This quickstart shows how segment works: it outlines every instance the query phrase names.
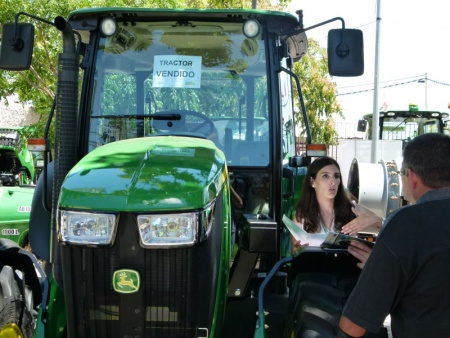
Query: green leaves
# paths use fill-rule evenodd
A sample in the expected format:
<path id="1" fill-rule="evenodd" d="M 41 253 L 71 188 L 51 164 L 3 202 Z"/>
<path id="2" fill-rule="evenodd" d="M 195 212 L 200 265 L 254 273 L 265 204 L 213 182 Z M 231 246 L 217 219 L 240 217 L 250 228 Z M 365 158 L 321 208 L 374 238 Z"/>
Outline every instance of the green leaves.
<path id="1" fill-rule="evenodd" d="M 328 71 L 327 56 L 326 49 L 320 47 L 316 40 L 308 39 L 308 53 L 298 62 L 294 66 L 294 72 L 299 76 L 312 135 L 312 141 L 315 143 L 335 144 L 337 134 L 332 116 L 333 112 L 342 115 L 342 110 L 336 99 L 336 85 L 329 76 Z M 298 109 L 296 121 L 302 121 L 300 104 L 296 102 Z M 305 129 L 302 129 L 300 136 L 305 136 Z M 293 97 L 297 98 L 298 94 Z"/>
<path id="2" fill-rule="evenodd" d="M 35 136 L 41 136 L 56 93 L 57 65 L 58 54 L 62 51 L 61 33 L 53 27 L 25 16 L 20 16 L 20 22 L 34 22 L 36 30 L 35 44 L 31 69 L 23 72 L 12 72 L 0 71 L 0 98 L 4 98 L 14 93 L 18 94 L 21 103 L 32 101 L 36 112 L 43 116 L 35 127 Z M 329 77 L 327 63 L 326 50 L 320 47 L 316 41 L 309 39 L 309 50 L 300 62 L 296 63 L 294 70 L 301 80 L 303 93 L 312 131 L 313 141 L 334 144 L 336 134 L 332 117 L 333 113 L 343 114 L 341 108 L 335 97 L 336 86 Z M 3 0 L 0 10 L 0 23 L 13 22 L 18 11 L 23 11 L 45 19 L 51 21 L 57 16 L 65 17 L 74 10 L 89 7 L 101 6 L 108 7 L 119 7 L 188 8 L 252 8 L 252 0 L 104 0 L 69 0 L 65 1 L 47 0 L 20 0 L 19 5 L 17 0 Z M 273 5 L 269 0 L 261 0 L 257 2 L 257 9 L 281 10 L 289 4 L 290 0 L 281 0 L 278 5 Z M 301 122 L 301 117 L 296 120 Z"/>
<path id="3" fill-rule="evenodd" d="M 19 22 L 32 22 L 35 26 L 35 42 L 31 67 L 29 70 L 20 72 L 0 71 L 0 98 L 5 98 L 14 93 L 18 94 L 20 102 L 32 102 L 36 113 L 41 114 L 43 118 L 37 123 L 33 137 L 41 137 L 51 108 L 56 91 L 57 71 L 58 54 L 62 51 L 61 33 L 54 27 L 21 14 Z M 118 7 L 122 6 L 131 7 L 185 7 L 185 2 L 181 0 L 161 0 L 157 1 L 139 0 L 71 0 L 64 1 L 46 0 L 35 0 L 31 1 L 21 0 L 19 4 L 17 0 L 3 0 L 0 10 L 0 23 L 13 22 L 18 11 L 29 13 L 34 16 L 53 22 L 55 17 L 60 16 L 67 17 L 70 12 L 77 9 L 100 6 L 109 7 Z M 0 24 L 0 34 L 3 28 Z"/>

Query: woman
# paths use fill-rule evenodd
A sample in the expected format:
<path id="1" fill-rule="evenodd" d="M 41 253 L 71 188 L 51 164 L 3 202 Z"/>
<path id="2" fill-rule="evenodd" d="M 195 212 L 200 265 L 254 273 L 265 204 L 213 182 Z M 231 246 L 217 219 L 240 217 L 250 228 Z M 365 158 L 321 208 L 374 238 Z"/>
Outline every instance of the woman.
<path id="1" fill-rule="evenodd" d="M 309 233 L 326 233 L 330 231 L 340 232 L 343 226 L 355 218 L 352 208 L 352 204 L 342 183 L 340 168 L 336 160 L 329 157 L 319 157 L 309 167 L 303 183 L 303 188 L 301 196 L 297 205 L 293 221 Z M 296 252 L 300 248 L 310 244 L 297 241 L 291 236 L 292 252 Z"/>

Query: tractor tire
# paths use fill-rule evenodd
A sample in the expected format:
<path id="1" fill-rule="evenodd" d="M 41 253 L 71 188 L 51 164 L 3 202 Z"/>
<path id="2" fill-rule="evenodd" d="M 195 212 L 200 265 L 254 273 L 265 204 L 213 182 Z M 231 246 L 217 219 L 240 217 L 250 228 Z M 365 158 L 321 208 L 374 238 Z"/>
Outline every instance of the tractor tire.
<path id="1" fill-rule="evenodd" d="M 354 278 L 346 278 L 338 274 L 316 273 L 305 273 L 297 275 L 293 283 L 288 313 L 292 315 L 287 319 L 285 337 L 296 338 L 331 338 L 335 337 L 335 329 L 338 325 L 342 310 L 357 280 Z M 383 327 L 376 335 L 368 332 L 362 337 L 369 338 L 388 338 L 387 329 Z"/>
<path id="2" fill-rule="evenodd" d="M 24 284 L 19 276 L 15 274 L 14 270 L 9 266 L 3 266 L 0 275 L 0 338 L 5 337 L 10 337 L 31 338 L 34 334 L 36 311 L 33 310 L 33 299 L 31 290 L 27 285 L 24 288 L 18 287 Z"/>

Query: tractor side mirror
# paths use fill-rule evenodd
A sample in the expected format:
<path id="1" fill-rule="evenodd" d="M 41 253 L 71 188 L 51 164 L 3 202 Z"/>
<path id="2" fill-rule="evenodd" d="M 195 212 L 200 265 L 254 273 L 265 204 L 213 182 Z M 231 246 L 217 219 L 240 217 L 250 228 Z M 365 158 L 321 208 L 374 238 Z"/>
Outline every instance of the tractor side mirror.
<path id="1" fill-rule="evenodd" d="M 358 132 L 365 132 L 367 129 L 367 121 L 365 120 L 358 120 L 357 129 Z"/>
<path id="2" fill-rule="evenodd" d="M 334 29 L 329 31 L 328 36 L 328 66 L 330 75 L 346 77 L 355 76 L 361 76 L 364 72 L 364 62 L 363 39 L 363 34 L 361 30 L 353 29 Z"/>
<path id="3" fill-rule="evenodd" d="M 34 26 L 29 23 L 8 23 L 3 26 L 3 31 L 1 43 L 0 58 L 0 69 L 5 70 L 10 70 L 15 71 L 26 70 L 30 68 L 33 50 L 34 40 Z"/>

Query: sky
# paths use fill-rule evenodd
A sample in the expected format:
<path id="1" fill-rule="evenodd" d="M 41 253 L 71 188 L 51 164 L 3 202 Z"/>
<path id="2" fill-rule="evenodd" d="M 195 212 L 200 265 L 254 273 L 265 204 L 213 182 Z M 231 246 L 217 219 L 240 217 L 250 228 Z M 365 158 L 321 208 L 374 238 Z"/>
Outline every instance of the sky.
<path id="1" fill-rule="evenodd" d="M 353 122 L 374 111 L 374 98 L 375 64 L 377 27 L 379 32 L 378 55 L 378 77 L 379 85 L 377 106 L 384 106 L 389 110 L 407 110 L 410 104 L 416 104 L 421 110 L 435 110 L 450 113 L 448 106 L 450 102 L 450 22 L 448 18 L 450 13 L 450 2 L 446 0 L 430 0 L 426 1 L 410 0 L 293 0 L 288 10 L 293 13 L 297 10 L 303 10 L 303 22 L 305 28 L 335 17 L 343 17 L 346 28 L 362 29 L 364 38 L 365 70 L 362 76 L 349 78 L 337 77 L 333 78 L 337 85 L 338 94 L 337 98 L 341 105 L 346 122 Z M 306 32 L 307 36 L 318 41 L 322 47 L 326 47 L 328 30 L 342 27 L 339 20 L 324 26 Z M 377 4 L 380 4 L 380 19 L 377 24 Z M 419 79 L 426 79 L 421 84 Z"/>

